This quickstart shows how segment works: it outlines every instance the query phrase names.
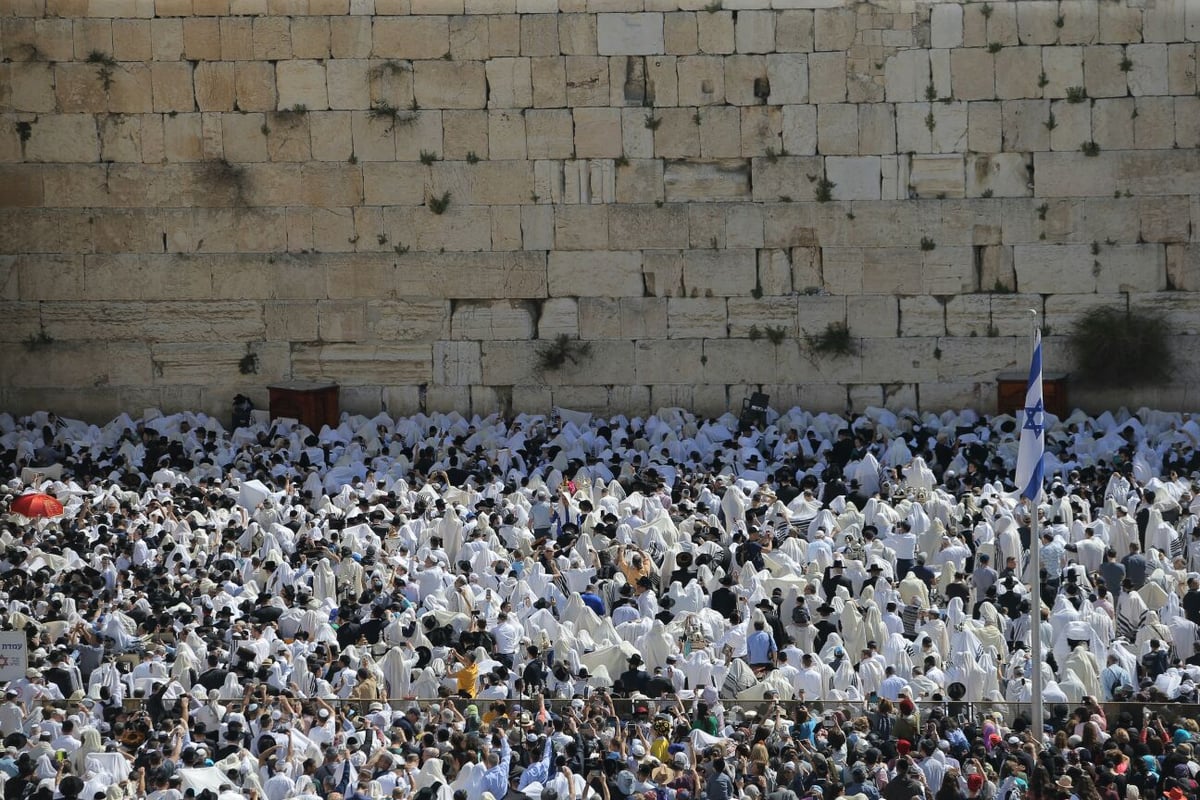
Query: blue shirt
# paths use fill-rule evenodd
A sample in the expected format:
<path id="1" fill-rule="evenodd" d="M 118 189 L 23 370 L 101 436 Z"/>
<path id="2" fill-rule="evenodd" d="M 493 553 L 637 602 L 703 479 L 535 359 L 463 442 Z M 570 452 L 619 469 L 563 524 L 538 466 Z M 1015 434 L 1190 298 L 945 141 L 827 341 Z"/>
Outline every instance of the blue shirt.
<path id="1" fill-rule="evenodd" d="M 594 593 L 588 592 L 584 592 L 579 596 L 583 603 L 601 617 L 605 616 L 606 612 L 605 606 L 603 600 L 599 596 Z"/>
<path id="2" fill-rule="evenodd" d="M 773 637 L 766 630 L 755 630 L 747 639 L 747 646 L 748 660 L 751 665 L 766 664 L 771 662 L 770 654 L 777 650 Z"/>
<path id="3" fill-rule="evenodd" d="M 488 791 L 498 798 L 503 797 L 508 791 L 508 777 L 510 769 L 512 751 L 508 742 L 507 737 L 503 737 L 500 752 L 500 760 L 497 766 L 487 769 L 482 779 L 480 787 L 481 792 Z"/>
<path id="4" fill-rule="evenodd" d="M 529 785 L 536 782 L 544 785 L 549 777 L 551 761 L 553 755 L 552 738 L 548 737 L 546 741 L 543 757 L 540 761 L 529 765 L 522 774 L 518 787 L 518 791 L 522 791 Z M 495 795 L 499 798 L 504 795 Z"/>

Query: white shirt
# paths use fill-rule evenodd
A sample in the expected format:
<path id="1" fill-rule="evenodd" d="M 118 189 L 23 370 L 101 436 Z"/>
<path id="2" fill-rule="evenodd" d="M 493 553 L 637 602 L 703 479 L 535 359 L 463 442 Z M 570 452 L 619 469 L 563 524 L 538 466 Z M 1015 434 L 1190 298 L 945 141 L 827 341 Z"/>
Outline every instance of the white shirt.
<path id="1" fill-rule="evenodd" d="M 515 655 L 519 646 L 522 631 L 514 624 L 511 619 L 499 625 L 492 631 L 496 642 L 496 651 L 501 654 L 510 655 Z"/>

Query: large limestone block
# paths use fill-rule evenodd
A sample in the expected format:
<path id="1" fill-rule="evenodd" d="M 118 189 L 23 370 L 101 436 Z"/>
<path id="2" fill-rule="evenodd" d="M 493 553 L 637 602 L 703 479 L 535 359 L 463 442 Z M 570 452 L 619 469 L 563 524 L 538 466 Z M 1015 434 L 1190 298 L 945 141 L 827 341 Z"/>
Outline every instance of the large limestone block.
<path id="1" fill-rule="evenodd" d="M 1072 103 L 1064 101 L 1051 102 L 1050 113 L 1054 115 L 1055 128 L 1049 132 L 1051 149 L 1065 151 L 1078 150 L 1081 143 L 1094 140 L 1092 124 L 1092 103 Z"/>
<path id="2" fill-rule="evenodd" d="M 451 319 L 451 338 L 457 340 L 464 339 L 487 340 L 524 340 L 533 338 L 534 320 L 531 307 L 527 303 L 503 300 L 491 302 L 472 302 L 456 304 Z"/>
<path id="3" fill-rule="evenodd" d="M 735 49 L 735 27 L 732 12 L 728 11 L 718 10 L 697 15 L 698 37 L 698 45 L 700 53 L 709 54 L 726 54 L 733 53 Z"/>
<path id="4" fill-rule="evenodd" d="M 921 99 L 926 99 L 926 89 L 931 81 L 929 56 L 926 50 L 913 49 L 899 51 L 885 62 L 885 72 L 886 97 L 889 102 L 914 102 Z"/>
<path id="5" fill-rule="evenodd" d="M 570 157 L 573 149 L 573 119 L 571 111 L 566 109 L 528 109 L 525 114 L 527 152 L 530 159 L 565 159 Z"/>
<path id="6" fill-rule="evenodd" d="M 1189 229 L 1190 214 L 1187 199 L 1180 197 L 1144 197 L 1139 200 L 1138 209 L 1140 224 L 1139 236 L 1147 242 L 1186 242 L 1189 237 Z"/>
<path id="7" fill-rule="evenodd" d="M 725 221 L 725 248 L 760 248 L 764 246 L 764 215 L 761 207 L 750 204 L 731 204 L 726 206 Z M 703 238 L 703 233 L 710 229 L 705 225 L 702 230 L 697 230 L 697 217 L 691 217 L 690 221 L 692 234 L 701 234 L 692 238 L 693 247 L 712 242 Z"/>
<path id="8" fill-rule="evenodd" d="M 561 205 L 554 208 L 554 248 L 560 250 L 606 250 L 609 240 L 609 205 Z"/>
<path id="9" fill-rule="evenodd" d="M 966 149 L 968 138 L 969 117 L 967 103 L 952 102 L 932 104 L 933 126 L 931 133 L 931 145 L 934 152 L 947 153 L 958 153 Z M 925 121 L 928 128 L 928 117 Z"/>
<path id="10" fill-rule="evenodd" d="M 1173 97 L 1140 97 L 1136 99 L 1134 126 L 1135 149 L 1141 150 L 1164 149 L 1175 146 L 1175 103 Z"/>
<path id="11" fill-rule="evenodd" d="M 784 10 L 777 15 L 776 26 L 776 43 L 775 48 L 777 52 L 809 52 L 813 51 L 814 21 L 812 10 L 798 8 L 794 10 Z M 776 3 L 775 8 L 783 8 Z M 778 0 L 779 3 L 787 0 Z"/>
<path id="12" fill-rule="evenodd" d="M 378 385 L 382 383 L 418 384 L 431 382 L 433 375 L 431 346 L 420 344 L 396 345 L 366 344 L 330 344 L 326 345 L 297 345 L 293 351 L 292 367 L 295 378 L 318 380 L 334 380 L 347 386 Z"/>
<path id="13" fill-rule="evenodd" d="M 859 133 L 859 152 L 863 154 L 890 154 L 896 152 L 896 128 L 894 107 L 889 104 L 864 104 L 859 107 L 858 129 Z M 785 109 L 785 133 L 788 118 Z"/>
<path id="14" fill-rule="evenodd" d="M 1177 194 L 1179 186 L 1194 186 L 1200 174 L 1200 153 L 1194 150 L 1131 152 L 1110 155 L 1111 160 L 1115 162 L 1116 181 L 1121 185 L 1123 191 L 1129 191 L 1135 195 L 1166 195 Z"/>
<path id="15" fill-rule="evenodd" d="M 627 297 L 622 298 L 587 297 L 578 299 L 579 326 L 580 336 L 588 340 L 601 339 L 627 339 L 632 340 L 667 339 L 667 300 L 660 298 Z"/>
<path id="16" fill-rule="evenodd" d="M 1100 197 L 1111 196 L 1118 185 L 1117 177 L 1114 173 L 1116 157 L 1102 152 L 1097 157 L 1087 157 L 1077 150 L 1073 152 L 1034 153 L 1036 197 L 1062 197 L 1079 196 Z M 1120 181 L 1121 188 L 1125 189 L 1125 181 Z"/>
<path id="17" fill-rule="evenodd" d="M 1132 149 L 1134 145 L 1134 113 L 1136 106 L 1134 98 L 1099 99 L 1094 103 L 1092 111 L 1093 140 L 1104 149 Z"/>
<path id="18" fill-rule="evenodd" d="M 484 67 L 481 62 L 458 62 L 438 60 L 416 62 L 414 87 L 415 99 L 422 107 L 452 109 L 483 108 L 485 104 L 486 82 Z"/>
<path id="19" fill-rule="evenodd" d="M 1096 277 L 1096 291 L 1103 293 L 1160 291 L 1167 288 L 1165 250 L 1164 245 L 1147 243 L 1115 246 L 1102 245 L 1095 259 L 1099 264 Z"/>
<path id="20" fill-rule="evenodd" d="M 259 111 L 274 110 L 278 107 L 276 101 L 275 71 L 269 63 L 261 62 L 238 62 L 235 66 L 235 87 L 237 107 L 242 111 Z"/>
<path id="21" fill-rule="evenodd" d="M 989 100 L 996 97 L 994 56 L 983 48 L 953 49 L 950 54 L 953 97 L 958 100 Z"/>
<path id="22" fill-rule="evenodd" d="M 847 70 L 846 53 L 839 51 L 833 52 L 813 52 L 808 57 L 809 85 L 809 103 L 844 103 L 847 97 Z"/>
<path id="23" fill-rule="evenodd" d="M 1014 266 L 1018 287 L 1021 292 L 1048 294 L 1056 292 L 1089 292 L 1095 290 L 1098 269 L 1095 265 L 1097 259 L 1092 255 L 1090 245 L 1019 245 L 1014 248 Z"/>
<path id="24" fill-rule="evenodd" d="M 1126 73 L 1120 68 L 1125 55 L 1122 47 L 1110 45 L 1105 46 L 1090 46 L 1084 48 L 1084 70 L 1085 86 L 1088 96 L 1093 98 L 1114 97 L 1124 97 L 1127 92 L 1127 84 Z"/>
<path id="25" fill-rule="evenodd" d="M 440 215 L 436 215 L 421 207 L 391 207 L 383 209 L 382 227 L 378 229 L 372 227 L 373 220 L 368 219 L 357 228 L 359 250 L 374 249 L 381 235 L 388 236 L 381 242 L 384 250 L 396 247 L 408 247 L 416 251 L 437 252 L 447 251 L 468 252 L 506 249 L 494 245 L 491 238 L 492 218 L 489 209 L 481 206 L 454 206 Z M 356 212 L 356 217 L 361 216 L 361 212 Z"/>
<path id="26" fill-rule="evenodd" d="M 660 385 L 673 384 L 693 384 L 702 382 L 705 369 L 702 357 L 706 355 L 704 341 L 698 340 L 680 340 L 638 341 L 634 347 L 635 383 Z"/>
<path id="27" fill-rule="evenodd" d="M 1168 93 L 1168 46 L 1164 44 L 1134 44 L 1126 47 L 1126 57 L 1132 64 L 1127 79 L 1130 93 L 1135 96 L 1146 95 L 1163 95 Z"/>
<path id="28" fill-rule="evenodd" d="M 923 266 L 922 254 L 918 247 L 889 247 L 885 248 L 863 248 L 862 253 L 862 291 L 871 294 L 913 294 L 922 292 L 923 288 L 922 270 Z"/>
<path id="29" fill-rule="evenodd" d="M 310 110 L 319 110 L 328 108 L 327 79 L 325 68 L 316 61 L 291 60 L 279 62 L 276 66 L 276 81 L 279 109 L 291 109 L 300 106 Z"/>
<path id="30" fill-rule="evenodd" d="M 32 128 L 35 132 L 25 144 L 25 159 L 31 162 L 86 163 L 98 160 L 100 144 L 94 116 L 86 114 L 57 114 L 40 117 Z"/>
<path id="31" fill-rule="evenodd" d="M 931 10 L 930 26 L 932 47 L 937 48 L 956 48 L 963 45 L 963 7 L 955 2 L 933 6 Z"/>
<path id="32" fill-rule="evenodd" d="M 814 11 L 815 32 L 814 37 L 814 49 L 820 51 L 846 51 L 854 44 L 857 35 L 856 12 L 850 8 L 837 8 L 835 9 L 819 9 Z"/>
<path id="33" fill-rule="evenodd" d="M 1045 77 L 1046 85 L 1041 88 L 1041 96 L 1049 98 L 1066 98 L 1068 88 L 1084 86 L 1083 61 L 1083 49 L 1075 47 L 1047 47 L 1042 49 L 1042 67 Z"/>
<path id="34" fill-rule="evenodd" d="M 56 340 L 108 341 L 127 340 L 158 342 L 212 342 L 254 340 L 263 338 L 265 331 L 261 305 L 247 301 L 193 303 L 168 301 L 154 304 L 94 302 L 46 304 L 40 313 L 47 333 Z"/>
<path id="35" fill-rule="evenodd" d="M 941 336 L 946 334 L 946 307 L 941 298 L 924 295 L 898 297 L 898 335 L 903 337 L 932 336 Z"/>
<path id="36" fill-rule="evenodd" d="M 896 336 L 899 327 L 898 298 L 888 295 L 864 295 L 846 298 L 846 316 L 847 325 L 856 336 L 867 337 L 887 337 Z"/>
<path id="37" fill-rule="evenodd" d="M 318 337 L 323 342 L 354 342 L 367 338 L 365 302 L 357 301 L 321 301 L 317 303 Z"/>
<path id="38" fill-rule="evenodd" d="M 1011 99 L 1034 98 L 1042 96 L 1039 78 L 1043 70 L 1042 63 L 1042 47 L 1009 47 L 1001 49 L 995 56 L 995 77 L 997 97 L 1003 100 Z"/>
<path id="39" fill-rule="evenodd" d="M 694 118 L 700 120 L 699 129 L 701 154 L 702 158 L 737 158 L 741 156 L 741 114 L 739 108 L 724 106 L 709 106 L 696 111 Z"/>
<path id="40" fill-rule="evenodd" d="M 1017 5 L 1017 24 L 1019 40 L 1023 45 L 1045 45 L 1054 44 L 1058 36 L 1056 21 L 1060 13 L 1058 3 L 1047 0 L 1031 0 Z"/>
<path id="41" fill-rule="evenodd" d="M 803 104 L 809 102 L 809 88 L 808 55 L 801 53 L 794 54 L 768 54 L 766 58 L 767 73 L 770 89 L 769 102 L 774 105 Z"/>
<path id="42" fill-rule="evenodd" d="M 575 108 L 573 112 L 574 119 L 575 155 L 580 158 L 618 158 L 622 153 L 621 122 L 621 110 L 614 108 Z"/>
<path id="43" fill-rule="evenodd" d="M 725 298 L 673 298 L 668 301 L 668 337 L 674 339 L 723 338 L 728 335 L 728 320 Z"/>
<path id="44" fill-rule="evenodd" d="M 771 11 L 740 11 L 736 20 L 735 33 L 735 48 L 737 53 L 769 53 L 775 50 L 776 24 L 776 14 Z"/>
<path id="45" fill-rule="evenodd" d="M 933 150 L 933 133 L 930 129 L 932 123 L 936 127 L 936 119 L 931 103 L 903 103 L 896 106 L 897 151 L 903 153 L 927 153 Z"/>
<path id="46" fill-rule="evenodd" d="M 835 184 L 832 191 L 834 199 L 843 200 L 880 200 L 881 175 L 880 158 L 872 156 L 846 157 L 831 156 L 825 159 L 826 177 Z"/>
<path id="47" fill-rule="evenodd" d="M 1024 197 L 1032 195 L 1033 188 L 1029 170 L 1032 160 L 1026 153 L 997 153 L 992 155 L 976 154 L 967 156 L 966 175 L 968 196 L 979 197 L 987 192 L 996 197 Z"/>
<path id="48" fill-rule="evenodd" d="M 1200 306 L 1194 293 L 1184 292 L 1168 292 L 1164 293 L 1141 293 L 1131 296 L 1130 305 L 1139 311 L 1157 316 L 1163 319 L 1171 331 L 1184 336 L 1195 336 L 1200 334 Z"/>
<path id="49" fill-rule="evenodd" d="M 753 197 L 756 202 L 774 202 L 784 198 L 794 201 L 814 200 L 816 183 L 822 178 L 824 171 L 823 159 L 816 157 L 799 157 L 789 156 L 772 159 L 762 158 L 753 160 Z"/>
<path id="50" fill-rule="evenodd" d="M 597 15 L 597 32 L 598 52 L 602 55 L 653 55 L 663 53 L 665 48 L 663 18 L 661 13 L 644 12 L 642 13 L 606 13 Z"/>
<path id="51" fill-rule="evenodd" d="M 442 341 L 434 343 L 432 357 L 433 374 L 432 379 L 435 384 L 446 386 L 459 386 L 477 384 L 482 381 L 482 361 L 480 343 L 464 341 Z"/>
<path id="52" fill-rule="evenodd" d="M 934 355 L 936 340 L 932 339 L 883 337 L 862 339 L 862 374 L 865 381 L 881 384 L 937 380 L 937 359 Z M 852 392 L 868 387 L 851 387 Z"/>
<path id="53" fill-rule="evenodd" d="M 504 160 L 523 160 L 527 156 L 525 119 L 519 110 L 493 110 L 488 113 L 488 134 L 489 140 L 488 153 L 489 159 Z M 468 158 L 472 150 L 460 151 L 454 152 L 447 150 L 447 157 Z"/>
<path id="54" fill-rule="evenodd" d="M 609 66 L 607 58 L 586 56 L 570 56 L 565 59 L 566 106 L 608 106 L 610 97 Z M 538 76 L 535 72 L 535 104 L 544 105 L 536 101 Z"/>
<path id="55" fill-rule="evenodd" d="M 576 339 L 579 335 L 579 322 L 578 301 L 574 298 L 550 298 L 543 302 L 537 321 L 538 339 L 551 339 L 564 334 Z"/>
<path id="56" fill-rule="evenodd" d="M 749 296 L 756 288 L 756 253 L 750 249 L 729 250 L 692 250 L 684 252 L 682 283 L 684 297 L 720 297 Z"/>
<path id="57" fill-rule="evenodd" d="M 704 106 L 722 104 L 725 98 L 725 77 L 723 60 L 717 56 L 696 56 L 679 58 L 677 62 L 678 78 L 678 94 L 680 104 L 686 106 Z"/>
<path id="58" fill-rule="evenodd" d="M 450 305 L 448 301 L 438 300 L 371 300 L 367 301 L 367 323 L 374 337 L 382 341 L 428 342 L 449 337 L 451 322 Z M 286 336 L 281 338 L 303 340 L 313 338 L 305 336 Z"/>
<path id="59" fill-rule="evenodd" d="M 514 108 L 524 108 L 532 105 L 532 82 L 530 62 L 529 58 L 499 58 L 489 60 L 486 64 L 486 74 L 489 92 L 488 97 L 488 107 L 505 109 Z"/>
<path id="60" fill-rule="evenodd" d="M 944 337 L 938 340 L 937 345 L 942 355 L 937 361 L 938 378 L 958 382 L 975 380 L 994 381 L 996 374 L 1022 368 L 1022 363 L 1028 364 L 1028 337 Z"/>
<path id="61" fill-rule="evenodd" d="M 661 207 L 642 205 L 619 205 L 612 208 L 609 219 L 610 242 L 612 247 L 640 249 L 666 249 L 688 247 L 687 208 L 681 205 L 672 204 Z"/>
<path id="62" fill-rule="evenodd" d="M 797 305 L 795 297 L 765 296 L 759 299 L 749 298 L 729 298 L 727 302 L 729 336 L 735 338 L 746 338 L 754 335 L 751 329 L 757 329 L 757 335 L 766 337 L 768 330 L 782 331 L 785 337 L 794 339 L 797 335 Z"/>
<path id="63" fill-rule="evenodd" d="M 1191 95 L 1195 93 L 1196 83 L 1195 45 L 1190 42 L 1185 44 L 1174 44 L 1168 45 L 1168 93 L 1174 95 Z"/>
<path id="64" fill-rule="evenodd" d="M 783 148 L 791 155 L 812 155 L 816 153 L 817 141 L 817 118 L 816 105 L 799 105 L 797 106 L 783 106 L 782 131 Z M 879 132 L 877 127 L 872 136 L 876 136 Z"/>
<path id="65" fill-rule="evenodd" d="M 605 296 L 637 296 L 643 293 L 642 270 L 642 257 L 640 253 L 616 251 L 598 252 L 579 251 L 575 252 L 552 252 L 549 257 L 548 274 L 548 288 L 551 296 L 560 297 Z"/>
<path id="66" fill-rule="evenodd" d="M 666 199 L 671 202 L 701 201 L 706 202 L 749 199 L 751 194 L 749 165 L 742 159 L 719 161 L 670 161 L 666 164 L 664 176 Z"/>
<path id="67" fill-rule="evenodd" d="M 372 55 L 377 58 L 422 60 L 439 59 L 449 51 L 449 25 L 447 17 L 430 15 L 416 16 L 392 16 L 375 18 L 372 32 L 373 42 Z"/>
<path id="68" fill-rule="evenodd" d="M 1045 100 L 1012 100 L 1002 103 L 1002 113 L 1005 151 L 1017 152 L 1049 150 L 1049 130 L 1046 124 L 1049 117 L 1049 102 Z"/>
<path id="69" fill-rule="evenodd" d="M 755 384 L 778 380 L 779 374 L 786 374 L 786 360 L 781 359 L 779 350 L 795 350 L 796 342 L 786 342 L 776 346 L 765 338 L 759 340 L 739 339 L 712 339 L 704 341 L 704 355 L 706 360 L 702 368 L 704 379 L 710 382 L 722 381 Z"/>
<path id="70" fill-rule="evenodd" d="M 1059 11 L 1063 19 L 1063 24 L 1059 31 L 1059 44 L 1064 45 L 1091 44 L 1098 42 L 1099 30 L 1099 4 L 1089 0 L 1060 0 Z"/>
<path id="71" fill-rule="evenodd" d="M 858 107 L 852 104 L 825 104 L 818 107 L 817 130 L 819 151 L 823 154 L 848 155 L 855 155 L 859 152 Z"/>
<path id="72" fill-rule="evenodd" d="M 768 154 L 780 152 L 782 147 L 782 131 L 783 119 L 779 108 L 771 106 L 741 107 L 741 156 L 746 157 L 753 157 L 764 153 Z"/>
<path id="73" fill-rule="evenodd" d="M 451 194 L 451 202 L 476 205 L 515 204 L 527 202 L 533 190 L 533 168 L 531 163 L 524 161 L 491 161 L 474 164 L 441 161 L 434 164 L 431 169 L 432 191 L 437 197 L 448 190 Z"/>
<path id="74" fill-rule="evenodd" d="M 1142 17 L 1142 39 L 1146 42 L 1177 42 L 1183 40 L 1186 27 L 1186 10 L 1189 3 L 1184 0 L 1164 0 L 1166 1 L 1146 5 Z"/>
<path id="75" fill-rule="evenodd" d="M 914 155 L 911 159 L 908 185 L 912 193 L 919 197 L 963 197 L 965 192 L 965 182 L 962 155 Z"/>

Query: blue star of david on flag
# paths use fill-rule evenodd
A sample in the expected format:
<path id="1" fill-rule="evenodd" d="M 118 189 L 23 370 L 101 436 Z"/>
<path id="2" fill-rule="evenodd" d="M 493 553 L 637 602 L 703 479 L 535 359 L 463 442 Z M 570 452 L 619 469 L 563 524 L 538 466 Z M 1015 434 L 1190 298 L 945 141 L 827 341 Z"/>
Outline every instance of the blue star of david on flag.
<path id="1" fill-rule="evenodd" d="M 1022 496 L 1036 502 L 1042 494 L 1044 466 L 1044 408 L 1042 378 L 1041 335 L 1039 330 L 1035 337 L 1023 414 L 1023 418 L 1016 469 L 1016 485 Z"/>

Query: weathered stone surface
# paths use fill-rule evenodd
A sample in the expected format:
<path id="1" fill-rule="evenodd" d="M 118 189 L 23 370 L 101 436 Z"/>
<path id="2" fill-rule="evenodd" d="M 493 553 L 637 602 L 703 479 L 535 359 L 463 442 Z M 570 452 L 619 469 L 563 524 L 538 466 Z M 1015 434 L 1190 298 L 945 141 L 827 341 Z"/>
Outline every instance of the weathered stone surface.
<path id="1" fill-rule="evenodd" d="M 750 198 L 750 167 L 743 159 L 734 160 L 701 162 L 693 161 L 671 161 L 666 164 L 664 176 L 665 194 L 667 200 L 673 202 L 738 200 Z"/>
<path id="2" fill-rule="evenodd" d="M 581 252 L 551 253 L 548 270 L 548 287 L 550 295 L 555 297 L 618 296 L 640 295 L 642 290 L 642 260 L 639 252 Z"/>

